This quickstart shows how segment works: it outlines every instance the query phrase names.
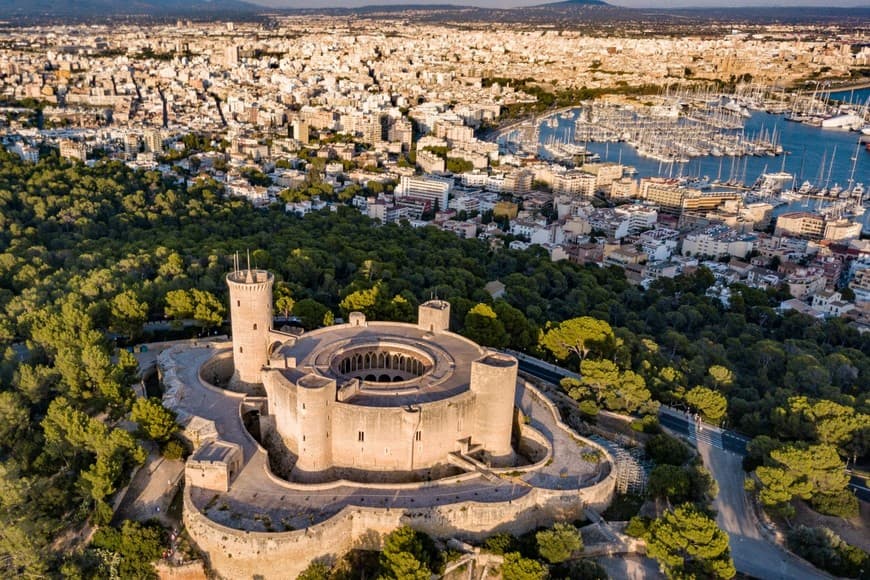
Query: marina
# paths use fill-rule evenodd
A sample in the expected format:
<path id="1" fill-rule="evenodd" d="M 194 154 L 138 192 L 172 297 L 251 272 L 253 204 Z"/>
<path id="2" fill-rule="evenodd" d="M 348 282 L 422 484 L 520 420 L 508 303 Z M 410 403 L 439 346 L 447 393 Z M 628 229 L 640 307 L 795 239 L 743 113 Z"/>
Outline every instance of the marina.
<path id="1" fill-rule="evenodd" d="M 870 230 L 870 214 L 862 205 L 868 198 L 867 188 L 870 184 L 870 151 L 863 142 L 870 139 L 859 132 L 788 121 L 788 111 L 772 113 L 733 106 L 693 107 L 682 113 L 667 112 L 661 105 L 655 114 L 595 103 L 554 114 L 535 123 L 527 122 L 498 140 L 503 148 L 520 156 L 535 157 L 571 166 L 593 161 L 618 162 L 630 168 L 627 172 L 638 178 L 651 177 L 676 178 L 701 189 L 733 187 L 746 192 L 747 199 L 771 201 L 775 206 L 774 214 L 799 210 L 820 212 L 862 221 L 865 232 Z M 836 99 L 861 101 L 870 90 L 831 94 Z"/>

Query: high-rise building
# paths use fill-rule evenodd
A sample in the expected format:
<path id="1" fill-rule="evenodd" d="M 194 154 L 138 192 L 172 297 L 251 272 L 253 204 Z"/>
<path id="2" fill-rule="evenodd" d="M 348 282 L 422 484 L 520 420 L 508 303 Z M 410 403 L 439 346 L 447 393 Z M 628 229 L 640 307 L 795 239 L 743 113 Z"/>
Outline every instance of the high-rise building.
<path id="1" fill-rule="evenodd" d="M 230 68 L 234 67 L 238 65 L 239 59 L 239 48 L 236 44 L 232 44 L 225 47 L 224 58 L 224 65 Z"/>
<path id="2" fill-rule="evenodd" d="M 84 143 L 70 140 L 62 140 L 59 144 L 59 152 L 61 157 L 71 159 L 77 159 L 83 162 L 86 160 L 86 148 Z"/>
<path id="3" fill-rule="evenodd" d="M 149 152 L 159 153 L 163 151 L 163 137 L 160 130 L 153 129 L 145 131 L 143 138 L 146 153 Z"/>
<path id="4" fill-rule="evenodd" d="M 300 119 L 295 119 L 291 125 L 292 129 L 293 137 L 295 139 L 303 144 L 308 144 L 309 140 L 309 126 L 307 122 Z"/>
<path id="5" fill-rule="evenodd" d="M 403 176 L 396 191 L 397 198 L 406 197 L 412 197 L 430 201 L 435 208 L 444 209 L 448 207 L 449 194 L 452 187 L 452 180 L 442 179 L 434 177 L 417 177 Z"/>

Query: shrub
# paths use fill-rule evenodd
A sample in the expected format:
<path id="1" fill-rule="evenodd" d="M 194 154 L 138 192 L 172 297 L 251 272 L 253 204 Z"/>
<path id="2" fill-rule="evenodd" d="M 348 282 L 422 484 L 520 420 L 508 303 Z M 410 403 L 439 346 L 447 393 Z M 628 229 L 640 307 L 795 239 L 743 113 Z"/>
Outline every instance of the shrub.
<path id="1" fill-rule="evenodd" d="M 636 494 L 617 494 L 614 498 L 609 507 L 601 515 L 606 519 L 612 521 L 627 521 L 637 514 L 644 502 L 644 498 Z"/>
<path id="2" fill-rule="evenodd" d="M 788 533 L 788 546 L 795 552 L 816 566 L 829 572 L 836 576 L 857 577 L 868 564 L 868 554 L 862 550 L 848 544 L 828 528 L 821 527 L 813 528 L 801 526 Z"/>
<path id="3" fill-rule="evenodd" d="M 498 533 L 485 540 L 484 545 L 485 549 L 495 554 L 503 555 L 510 552 L 514 552 L 518 551 L 519 545 L 516 537 L 508 533 Z"/>
<path id="4" fill-rule="evenodd" d="M 638 515 L 631 518 L 625 530 L 626 535 L 636 538 L 642 538 L 647 533 L 650 521 L 649 519 Z"/>
<path id="5" fill-rule="evenodd" d="M 547 570 L 545 566 L 533 559 L 525 558 L 520 553 L 512 552 L 505 555 L 501 570 L 503 580 L 544 580 L 547 576 Z"/>
<path id="6" fill-rule="evenodd" d="M 583 400 L 578 403 L 578 409 L 584 419 L 591 420 L 596 419 L 599 412 L 599 409 L 595 402 L 591 400 Z"/>
<path id="7" fill-rule="evenodd" d="M 585 559 L 571 561 L 552 568 L 550 577 L 554 579 L 577 580 L 608 580 L 608 576 L 605 570 L 596 562 L 592 560 Z"/>
<path id="8" fill-rule="evenodd" d="M 165 459 L 170 460 L 181 460 L 185 453 L 185 449 L 182 443 L 176 440 L 171 440 L 162 448 L 162 454 Z"/>
<path id="9" fill-rule="evenodd" d="M 648 434 L 660 434 L 662 430 L 657 417 L 654 415 L 647 415 L 642 418 L 632 421 L 630 427 L 632 430 Z"/>
<path id="10" fill-rule="evenodd" d="M 575 552 L 583 549 L 582 539 L 578 530 L 572 525 L 565 523 L 556 523 L 551 530 L 544 530 L 537 532 L 536 537 L 538 549 L 538 553 L 545 559 L 552 564 L 563 562 L 569 558 Z"/>
<path id="11" fill-rule="evenodd" d="M 810 502 L 813 508 L 817 511 L 823 514 L 841 517 L 853 517 L 858 514 L 859 510 L 858 500 L 849 489 L 845 489 L 838 492 L 832 493 L 822 493 L 814 495 Z"/>
<path id="12" fill-rule="evenodd" d="M 120 557 L 118 571 L 121 578 L 156 578 L 156 574 L 150 564 L 160 557 L 165 544 L 165 531 L 157 524 L 140 524 L 129 520 L 124 522 L 121 528 L 105 527 L 99 529 L 93 536 L 92 546 L 113 552 Z"/>
<path id="13" fill-rule="evenodd" d="M 330 576 L 330 568 L 322 562 L 318 562 L 314 561 L 298 576 L 297 580 L 328 580 Z"/>
<path id="14" fill-rule="evenodd" d="M 647 442 L 645 448 L 648 455 L 659 465 L 666 464 L 679 466 L 684 464 L 689 458 L 691 454 L 688 448 L 679 440 L 665 434 L 659 434 L 650 438 Z"/>

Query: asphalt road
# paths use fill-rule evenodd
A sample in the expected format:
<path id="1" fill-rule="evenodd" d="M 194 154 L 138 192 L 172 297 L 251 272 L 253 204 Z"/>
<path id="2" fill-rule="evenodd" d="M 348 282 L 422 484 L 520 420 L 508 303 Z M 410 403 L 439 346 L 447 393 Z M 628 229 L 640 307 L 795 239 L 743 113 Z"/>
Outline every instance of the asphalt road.
<path id="1" fill-rule="evenodd" d="M 707 425 L 696 431 L 690 419 L 680 412 L 662 407 L 659 416 L 660 424 L 680 434 L 690 437 L 696 437 L 720 449 L 738 454 L 742 457 L 746 455 L 746 446 L 750 439 L 732 432 Z M 849 486 L 858 498 L 864 501 L 870 501 L 870 490 L 867 486 L 867 482 L 862 478 L 852 474 Z"/>
<path id="2" fill-rule="evenodd" d="M 562 378 L 579 376 L 555 365 L 514 352 L 508 351 L 519 359 L 519 370 L 554 384 L 558 384 Z M 704 425 L 698 435 L 719 448 L 742 456 L 746 455 L 746 447 L 750 439 L 734 432 Z M 659 420 L 662 425 L 680 434 L 689 436 L 690 420 L 682 413 L 662 406 L 659 415 Z M 852 475 L 849 486 L 860 500 L 870 502 L 870 488 L 867 481 L 861 477 Z M 718 435 L 714 441 L 703 431 L 716 429 Z"/>
<path id="3" fill-rule="evenodd" d="M 723 448 L 721 432 L 705 427 L 696 433 L 693 425 L 689 427 L 689 438 L 694 441 L 705 464 L 718 484 L 719 493 L 712 505 L 717 512 L 717 524 L 729 534 L 731 554 L 738 571 L 756 578 L 789 580 L 796 579 L 826 579 L 831 577 L 797 558 L 763 536 L 760 530 L 760 525 L 744 490 L 744 474 L 741 455 Z"/>
<path id="4" fill-rule="evenodd" d="M 729 534 L 731 553 L 738 571 L 749 576 L 766 580 L 827 579 L 831 577 L 791 554 L 765 537 L 744 489 L 745 474 L 742 468 L 742 460 L 746 453 L 747 438 L 735 433 L 698 422 L 694 418 L 683 413 L 663 406 L 659 415 L 660 423 L 671 430 L 687 436 L 696 446 L 705 464 L 718 484 L 719 494 L 713 503 L 719 526 Z M 556 383 L 570 373 L 543 361 L 538 361 L 529 357 L 522 357 L 519 364 L 520 370 L 547 381 Z M 853 477 L 852 486 L 861 499 L 867 499 L 868 490 L 862 480 Z"/>

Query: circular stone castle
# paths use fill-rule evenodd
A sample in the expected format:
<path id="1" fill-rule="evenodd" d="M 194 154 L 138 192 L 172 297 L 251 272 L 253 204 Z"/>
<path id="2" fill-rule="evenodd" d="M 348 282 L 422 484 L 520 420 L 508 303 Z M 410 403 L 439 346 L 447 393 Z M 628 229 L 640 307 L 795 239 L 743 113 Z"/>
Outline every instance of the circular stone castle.
<path id="1" fill-rule="evenodd" d="M 487 349 L 449 330 L 450 304 L 436 299 L 420 305 L 417 324 L 367 321 L 360 312 L 351 313 L 346 324 L 331 326 L 297 336 L 272 330 L 272 273 L 249 269 L 228 274 L 233 342 L 176 346 L 160 354 L 158 364 L 167 390 L 163 402 L 175 411 L 194 450 L 185 468 L 184 521 L 193 540 L 206 553 L 216 574 L 228 578 L 293 578 L 313 560 L 339 558 L 347 549 L 379 549 L 382 536 L 405 524 L 437 537 L 479 540 L 501 531 L 520 533 L 557 520 L 582 518 L 585 507 L 604 508 L 612 498 L 615 480 L 608 452 L 562 425 L 554 405 L 519 375 L 515 357 Z M 223 376 L 227 389 L 214 386 Z"/>

